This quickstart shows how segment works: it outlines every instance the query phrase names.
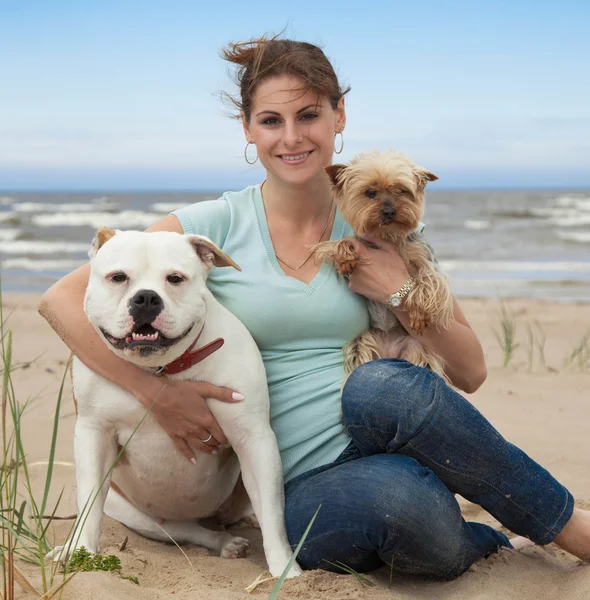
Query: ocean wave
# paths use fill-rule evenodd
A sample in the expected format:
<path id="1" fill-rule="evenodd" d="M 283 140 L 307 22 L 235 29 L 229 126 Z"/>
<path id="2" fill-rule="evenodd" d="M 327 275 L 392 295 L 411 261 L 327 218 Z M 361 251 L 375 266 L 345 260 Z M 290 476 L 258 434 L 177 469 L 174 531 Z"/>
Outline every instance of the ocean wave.
<path id="1" fill-rule="evenodd" d="M 161 214 L 130 210 L 117 213 L 100 212 L 78 213 L 66 213 L 38 215 L 32 218 L 32 222 L 39 227 L 69 226 L 74 227 L 87 226 L 96 229 L 104 227 L 127 229 L 140 228 L 145 228 L 162 218 Z"/>
<path id="2" fill-rule="evenodd" d="M 26 258 L 14 258 L 1 261 L 0 268 L 7 270 L 22 270 L 34 272 L 60 272 L 64 273 L 69 272 L 77 268 L 86 262 L 85 260 L 70 260 L 66 259 L 60 260 L 38 260 Z"/>
<path id="3" fill-rule="evenodd" d="M 582 215 L 579 214 L 571 216 L 550 218 L 550 222 L 560 227 L 580 227 L 590 225 L 590 215 Z"/>
<path id="4" fill-rule="evenodd" d="M 154 203 L 154 204 L 150 205 L 149 210 L 161 213 L 165 213 L 167 214 L 185 207 L 190 205 L 192 203 L 184 203 L 164 202 Z"/>
<path id="5" fill-rule="evenodd" d="M 529 209 L 532 216 L 539 217 L 564 218 L 575 217 L 578 213 L 577 209 L 573 208 L 557 207 L 543 207 L 541 208 L 533 208 Z"/>
<path id="6" fill-rule="evenodd" d="M 440 263 L 442 269 L 447 272 L 452 273 L 453 271 L 476 272 L 482 273 L 487 272 L 553 272 L 590 273 L 590 261 L 510 261 L 481 261 L 441 260 Z"/>
<path id="7" fill-rule="evenodd" d="M 18 236 L 22 234 L 22 230 L 18 229 L 0 229 L 0 241 L 7 241 L 14 240 L 18 238 Z"/>
<path id="8" fill-rule="evenodd" d="M 585 212 L 590 212 L 590 197 L 586 196 L 562 195 L 555 199 L 556 204 L 561 207 L 572 207 Z"/>
<path id="9" fill-rule="evenodd" d="M 490 229 L 491 225 L 490 221 L 482 220 L 467 220 L 464 222 L 464 226 L 466 229 L 477 230 L 483 230 Z"/>
<path id="10" fill-rule="evenodd" d="M 0 241 L 0 253 L 9 254 L 52 254 L 59 253 L 72 254 L 76 253 L 87 252 L 90 247 L 90 243 L 86 244 L 70 242 L 56 241 L 30 240 L 13 240 L 11 241 Z"/>
<path id="11" fill-rule="evenodd" d="M 499 210 L 492 213 L 492 216 L 509 219 L 522 219 L 539 218 L 544 216 L 536 213 L 538 209 L 530 208 L 516 208 L 514 209 Z"/>
<path id="12" fill-rule="evenodd" d="M 103 203 L 99 204 L 95 203 L 44 203 L 26 202 L 13 205 L 13 211 L 21 213 L 42 213 L 49 212 L 53 213 L 74 212 L 91 212 L 99 210 L 106 212 L 114 212 L 120 209 L 115 203 Z"/>
<path id="13" fill-rule="evenodd" d="M 565 232 L 557 231 L 556 234 L 560 239 L 567 241 L 571 241 L 581 243 L 590 243 L 590 232 Z"/>
<path id="14" fill-rule="evenodd" d="M 0 212 L 0 223 L 6 223 L 17 224 L 20 222 L 20 218 L 18 215 L 13 212 Z"/>

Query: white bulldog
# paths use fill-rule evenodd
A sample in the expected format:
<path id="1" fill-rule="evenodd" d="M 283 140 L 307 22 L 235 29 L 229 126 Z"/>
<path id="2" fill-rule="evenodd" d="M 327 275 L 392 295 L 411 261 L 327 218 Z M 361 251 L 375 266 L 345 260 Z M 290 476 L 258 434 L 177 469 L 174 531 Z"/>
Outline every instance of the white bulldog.
<path id="1" fill-rule="evenodd" d="M 81 533 L 49 554 L 56 560 L 65 560 L 76 548 L 83 547 L 98 554 L 103 512 L 146 537 L 157 540 L 197 544 L 220 553 L 222 557 L 244 557 L 249 541 L 225 532 L 206 529 L 197 520 L 213 516 L 240 491 L 240 473 L 261 528 L 267 562 L 272 576 L 280 575 L 293 555 L 285 531 L 282 469 L 276 439 L 270 425 L 268 392 L 264 368 L 257 346 L 244 325 L 215 299 L 205 285 L 211 265 L 239 267 L 206 237 L 168 232 L 122 232 L 104 229 L 97 234 L 90 252 L 91 272 L 85 299 L 85 313 L 110 349 L 119 356 L 149 371 L 163 370 L 167 377 L 207 382 L 240 391 L 246 399 L 236 404 L 209 399 L 207 404 L 232 446 L 218 449 L 217 455 L 195 452 L 196 465 L 186 460 L 152 415 L 137 399 L 87 368 L 81 361 L 73 359 L 73 385 L 78 414 L 75 429 L 75 453 L 78 515 L 86 515 Z M 128 443 L 111 474 L 107 474 L 120 449 Z M 295 562 L 289 576 L 297 576 L 301 571 Z"/>

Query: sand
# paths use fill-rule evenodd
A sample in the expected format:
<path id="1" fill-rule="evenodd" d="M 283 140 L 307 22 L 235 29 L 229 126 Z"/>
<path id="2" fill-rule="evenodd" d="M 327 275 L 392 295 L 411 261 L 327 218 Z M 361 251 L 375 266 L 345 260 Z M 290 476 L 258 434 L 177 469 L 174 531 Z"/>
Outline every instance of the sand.
<path id="1" fill-rule="evenodd" d="M 462 306 L 484 345 L 489 374 L 484 386 L 469 398 L 504 435 L 547 468 L 571 490 L 580 505 L 590 508 L 590 371 L 580 372 L 563 366 L 565 358 L 590 327 L 590 306 L 581 304 L 552 304 L 524 300 L 510 301 L 507 305 L 517 318 L 519 347 L 510 366 L 502 368 L 503 354 L 493 332 L 499 324 L 499 302 L 492 300 L 464 300 Z M 313 571 L 286 583 L 279 597 L 285 599 L 344 600 L 418 599 L 489 600 L 498 598 L 587 600 L 590 596 L 590 567 L 552 546 L 526 548 L 518 552 L 506 550 L 488 560 L 481 560 L 456 581 L 442 583 L 394 574 L 391 580 L 387 567 L 369 576 L 376 586 L 366 588 L 352 576 Z M 247 559 L 224 560 L 199 547 L 184 547 L 185 557 L 177 547 L 147 540 L 105 517 L 102 539 L 104 552 L 120 556 L 124 574 L 137 576 L 139 586 L 112 573 L 84 573 L 76 575 L 65 589 L 65 600 L 92 598 L 142 600 L 237 600 L 245 598 L 267 598 L 273 583 L 263 583 L 252 595 L 244 590 L 266 569 L 259 530 L 239 527 L 234 531 L 252 540 L 253 551 Z M 12 374 L 18 398 L 33 397 L 24 421 L 24 439 L 35 488 L 41 493 L 51 437 L 52 415 L 69 352 L 36 312 L 37 296 L 8 294 L 3 299 L 4 315 L 14 309 L 8 323 L 14 334 L 14 363 L 31 363 Z M 72 442 L 75 414 L 66 382 L 50 508 L 63 487 L 64 495 L 57 514 L 67 516 L 75 512 L 75 479 Z M 538 320 L 546 336 L 544 368 L 536 352 L 531 369 L 526 324 Z M 466 518 L 494 524 L 494 519 L 479 507 L 460 499 Z M 64 539 L 71 522 L 61 520 L 51 530 L 57 542 Z M 22 570 L 40 590 L 40 578 L 33 567 L 20 562 Z M 129 540 L 124 552 L 117 549 L 127 535 Z M 18 598 L 32 597 L 19 591 Z"/>

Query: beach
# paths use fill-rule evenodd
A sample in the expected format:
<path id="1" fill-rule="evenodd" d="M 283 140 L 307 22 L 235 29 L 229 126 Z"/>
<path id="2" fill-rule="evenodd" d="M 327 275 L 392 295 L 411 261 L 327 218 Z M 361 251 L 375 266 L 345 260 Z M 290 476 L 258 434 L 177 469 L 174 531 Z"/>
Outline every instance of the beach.
<path id="1" fill-rule="evenodd" d="M 496 298 L 463 299 L 461 305 L 484 347 L 489 374 L 482 388 L 468 398 L 504 435 L 544 466 L 574 494 L 580 507 L 590 508 L 590 434 L 590 365 L 576 347 L 590 331 L 590 307 L 587 303 L 510 299 L 504 304 L 510 321 L 516 324 L 517 348 L 508 366 L 503 366 L 505 355 L 496 335 L 501 325 L 501 304 Z M 466 574 L 451 582 L 435 582 L 399 574 L 386 567 L 368 576 L 377 586 L 365 587 L 353 576 L 313 571 L 285 584 L 278 598 L 325 600 L 445 599 L 454 600 L 537 599 L 587 600 L 590 588 L 590 567 L 552 545 L 513 551 L 506 550 L 474 565 Z M 224 560 L 199 547 L 178 547 L 147 540 L 105 517 L 102 539 L 104 553 L 120 556 L 123 574 L 137 576 L 139 586 L 112 573 L 80 573 L 65 587 L 64 600 L 93 598 L 141 600 L 236 600 L 268 597 L 273 582 L 262 583 L 251 595 L 244 590 L 266 569 L 259 530 L 243 527 L 232 528 L 236 533 L 251 540 L 253 549 L 248 559 Z M 32 398 L 24 417 L 24 443 L 36 492 L 42 493 L 56 401 L 69 352 L 37 312 L 38 294 L 4 293 L 2 310 L 14 337 L 13 364 L 18 368 L 12 373 L 16 394 L 21 401 Z M 73 429 L 76 418 L 67 377 L 49 506 L 49 513 L 63 488 L 64 492 L 57 514 L 64 518 L 75 513 L 75 475 L 73 463 Z M 465 518 L 499 526 L 482 508 L 459 498 Z M 72 521 L 56 521 L 50 533 L 61 543 Z M 30 564 L 18 563 L 22 571 L 40 589 L 39 573 Z M 123 552 L 118 548 L 128 535 L 128 542 Z M 19 591 L 17 598 L 32 597 Z"/>

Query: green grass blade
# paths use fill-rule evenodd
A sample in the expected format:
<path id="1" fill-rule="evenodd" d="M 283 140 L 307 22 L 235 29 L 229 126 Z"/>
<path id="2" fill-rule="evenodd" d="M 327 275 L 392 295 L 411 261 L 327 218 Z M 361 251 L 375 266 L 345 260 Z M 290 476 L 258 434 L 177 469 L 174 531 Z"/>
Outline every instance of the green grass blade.
<path id="1" fill-rule="evenodd" d="M 59 418 L 64 388 L 66 379 L 72 358 L 71 354 L 67 362 L 62 379 L 58 396 L 54 418 L 53 429 L 46 478 L 44 493 L 41 506 L 40 515 L 42 516 L 45 512 L 47 504 L 53 472 L 53 467 L 55 459 L 55 453 L 57 442 L 57 436 L 59 424 Z"/>
<path id="2" fill-rule="evenodd" d="M 292 556 L 280 577 L 275 584 L 268 599 L 269 600 L 276 600 L 284 582 L 302 547 L 321 508 L 321 503 L 317 509 L 306 529 Z"/>
<path id="3" fill-rule="evenodd" d="M 362 585 L 370 587 L 374 587 L 377 585 L 362 574 L 356 571 L 347 565 L 337 560 L 335 563 L 325 560 L 326 563 L 331 565 L 341 570 L 346 573 L 355 576 Z"/>

